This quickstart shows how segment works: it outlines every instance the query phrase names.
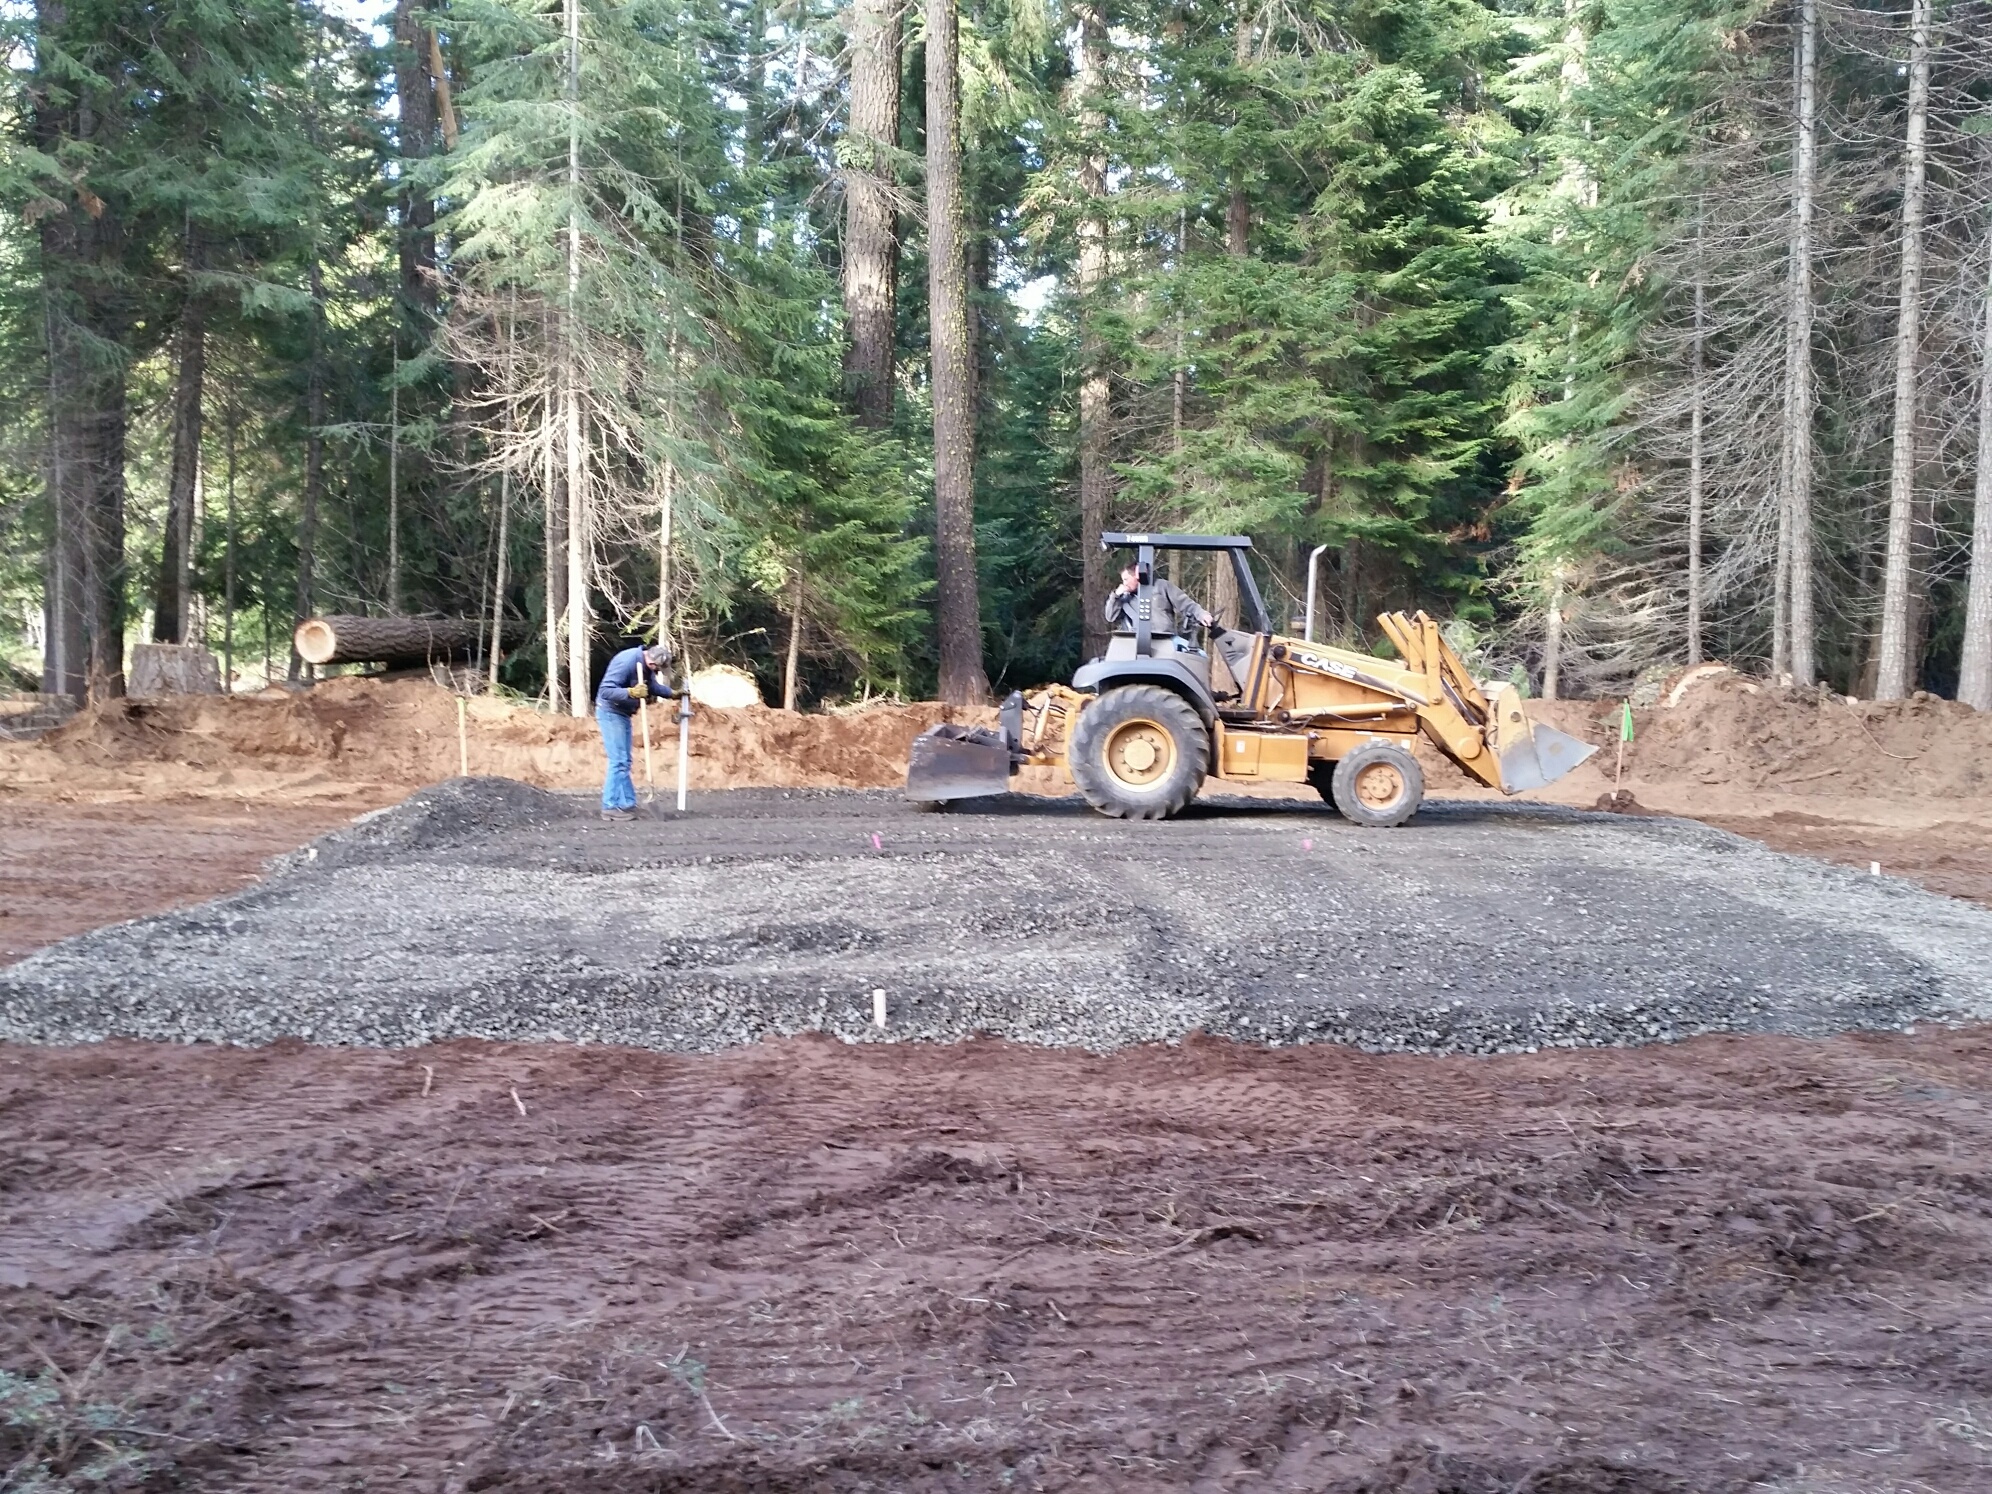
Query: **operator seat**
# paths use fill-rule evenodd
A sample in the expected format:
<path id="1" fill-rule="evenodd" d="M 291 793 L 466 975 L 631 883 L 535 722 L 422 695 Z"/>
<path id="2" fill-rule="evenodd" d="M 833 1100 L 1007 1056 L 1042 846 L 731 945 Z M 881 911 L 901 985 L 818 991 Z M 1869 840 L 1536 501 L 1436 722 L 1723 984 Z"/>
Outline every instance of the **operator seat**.
<path id="1" fill-rule="evenodd" d="M 1210 685 L 1211 659 L 1207 652 L 1189 639 L 1175 634 L 1157 632 L 1150 635 L 1151 658 L 1171 660 L 1190 671 L 1207 691 Z M 1108 661 L 1130 661 L 1138 658 L 1136 635 L 1131 631 L 1117 631 L 1109 636 L 1103 658 Z"/>

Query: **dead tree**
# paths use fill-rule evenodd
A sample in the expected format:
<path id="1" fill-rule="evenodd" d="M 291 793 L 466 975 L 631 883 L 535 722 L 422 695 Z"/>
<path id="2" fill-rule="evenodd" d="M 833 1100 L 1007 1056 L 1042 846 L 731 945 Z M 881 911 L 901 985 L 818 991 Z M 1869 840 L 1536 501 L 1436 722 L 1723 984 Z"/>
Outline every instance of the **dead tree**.
<path id="1" fill-rule="evenodd" d="M 1913 546 L 1916 492 L 1918 381 L 1922 302 L 1923 240 L 1931 61 L 1931 0 L 1911 0 L 1909 91 L 1905 140 L 1898 315 L 1894 354 L 1893 436 L 1876 698 L 1884 700 L 1903 698 L 1911 689 L 1916 650 L 1911 637 Z"/>
<path id="2" fill-rule="evenodd" d="M 1773 673 L 1789 672 L 1797 684 L 1812 684 L 1815 672 L 1815 633 L 1813 590 L 1813 430 L 1815 399 L 1813 388 L 1813 228 L 1816 211 L 1818 136 L 1818 0 L 1803 0 L 1796 54 L 1797 133 L 1792 190 L 1792 237 L 1787 304 L 1787 351 L 1783 443 L 1783 499 L 1780 517 L 1777 589 L 1782 599 L 1774 623 Z"/>
<path id="3" fill-rule="evenodd" d="M 1988 280 L 1983 317 L 1970 567 L 1958 699 L 1981 711 L 1992 710 L 1992 280 Z M 1988 251 L 1992 251 L 1992 234 L 1988 234 Z"/>

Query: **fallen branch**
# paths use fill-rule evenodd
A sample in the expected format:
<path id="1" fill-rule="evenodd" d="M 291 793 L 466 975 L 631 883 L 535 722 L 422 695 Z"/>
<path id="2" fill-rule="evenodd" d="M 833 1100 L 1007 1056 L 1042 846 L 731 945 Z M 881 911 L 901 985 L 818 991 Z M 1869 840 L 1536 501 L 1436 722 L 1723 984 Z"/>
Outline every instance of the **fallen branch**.
<path id="1" fill-rule="evenodd" d="M 1852 705 L 1848 705 L 1849 712 L 1854 714 L 1856 721 L 1875 748 L 1885 756 L 1902 761 L 1913 761 L 1918 759 L 1921 754 L 1907 756 L 1894 753 L 1883 747 L 1868 728 L 1864 717 Z"/>
<path id="2" fill-rule="evenodd" d="M 1259 1242 L 1264 1238 L 1261 1233 L 1247 1226 L 1232 1224 L 1203 1227 L 1183 1240 L 1146 1255 L 1129 1257 L 1130 1263 L 1144 1263 L 1201 1247 L 1223 1238 L 1233 1237 Z"/>

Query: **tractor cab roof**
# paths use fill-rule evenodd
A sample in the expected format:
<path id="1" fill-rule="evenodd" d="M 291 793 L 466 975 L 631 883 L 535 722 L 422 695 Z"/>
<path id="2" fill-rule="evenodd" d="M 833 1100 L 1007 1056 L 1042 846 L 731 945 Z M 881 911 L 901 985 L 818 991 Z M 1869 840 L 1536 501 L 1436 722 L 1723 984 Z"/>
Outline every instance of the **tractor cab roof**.
<path id="1" fill-rule="evenodd" d="M 1103 532 L 1100 538 L 1103 551 L 1118 548 L 1147 548 L 1153 550 L 1224 550 L 1243 551 L 1252 549 L 1252 540 L 1245 536 L 1229 536 Z"/>

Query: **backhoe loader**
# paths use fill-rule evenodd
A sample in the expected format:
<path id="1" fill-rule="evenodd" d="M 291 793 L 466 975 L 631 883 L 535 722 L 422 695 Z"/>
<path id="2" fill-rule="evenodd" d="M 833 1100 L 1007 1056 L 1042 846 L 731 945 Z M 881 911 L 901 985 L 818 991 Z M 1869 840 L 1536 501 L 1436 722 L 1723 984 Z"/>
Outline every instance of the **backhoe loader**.
<path id="1" fill-rule="evenodd" d="M 1023 766 L 1063 766 L 1094 810 L 1114 817 L 1161 820 L 1183 811 L 1211 775 L 1223 781 L 1307 783 L 1351 821 L 1370 828 L 1400 825 L 1417 812 L 1425 778 L 1411 747 L 1419 733 L 1476 781 L 1511 795 L 1546 785 L 1573 770 L 1598 749 L 1529 719 L 1514 686 L 1476 682 L 1427 614 L 1383 613 L 1377 622 L 1399 657 L 1389 660 L 1274 633 L 1249 563 L 1249 537 L 1106 533 L 1101 547 L 1135 551 L 1133 631 L 1115 633 L 1102 656 L 1079 667 L 1070 685 L 1011 695 L 1002 705 L 999 730 L 942 725 L 912 743 L 906 793 L 915 803 L 938 808 L 953 800 L 1007 792 L 1010 775 Z M 1177 632 L 1157 632 L 1152 595 L 1156 554 L 1205 551 L 1232 570 L 1243 627 L 1210 626 L 1207 650 L 1196 641 L 1190 621 Z"/>

